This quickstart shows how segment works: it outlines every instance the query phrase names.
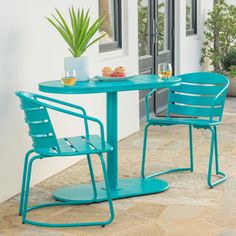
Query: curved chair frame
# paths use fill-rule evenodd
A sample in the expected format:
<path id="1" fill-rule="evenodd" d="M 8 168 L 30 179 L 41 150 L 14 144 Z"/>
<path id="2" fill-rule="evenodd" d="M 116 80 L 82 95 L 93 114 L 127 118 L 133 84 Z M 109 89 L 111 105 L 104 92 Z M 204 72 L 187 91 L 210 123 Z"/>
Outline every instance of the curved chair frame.
<path id="1" fill-rule="evenodd" d="M 151 126 L 156 126 L 156 125 L 151 123 L 147 123 L 145 126 L 144 131 L 144 139 L 143 148 L 142 161 L 141 176 L 144 178 L 149 178 L 159 176 L 163 174 L 171 173 L 174 172 L 185 171 L 189 171 L 193 172 L 194 168 L 193 157 L 193 153 L 192 136 L 192 126 L 189 126 L 189 133 L 190 151 L 190 167 L 178 168 L 171 169 L 163 171 L 146 176 L 145 173 L 146 152 L 147 146 L 147 140 L 148 128 Z"/>
<path id="2" fill-rule="evenodd" d="M 198 120 L 194 118 L 183 118 L 181 119 L 171 118 L 169 108 L 168 109 L 168 114 L 164 121 L 156 119 L 151 119 L 149 116 L 149 107 L 148 105 L 149 97 L 152 96 L 156 89 L 154 89 L 149 93 L 145 96 L 146 114 L 146 124 L 144 130 L 143 152 L 142 157 L 141 176 L 144 178 L 149 178 L 158 176 L 163 174 L 176 172 L 183 171 L 188 171 L 193 172 L 194 168 L 193 153 L 193 147 L 192 128 L 202 129 L 206 129 L 210 130 L 211 134 L 211 139 L 209 159 L 208 168 L 208 173 L 207 182 L 209 187 L 212 188 L 217 185 L 221 183 L 227 179 L 227 175 L 219 170 L 218 152 L 217 133 L 217 125 L 221 123 L 224 106 L 227 89 L 229 84 L 228 80 L 225 76 L 213 73 L 203 72 L 198 73 L 194 73 L 182 75 L 183 77 L 187 76 L 196 75 L 205 76 L 219 76 L 223 82 L 225 81 L 224 85 L 220 91 L 214 96 L 212 98 L 210 105 L 211 109 L 208 122 L 206 119 L 205 124 L 198 122 Z M 189 125 L 189 141 L 190 153 L 189 160 L 190 166 L 188 167 L 171 169 L 159 172 L 149 175 L 145 175 L 146 152 L 147 146 L 147 138 L 148 128 L 151 126 L 161 126 L 182 125 L 180 124 Z M 218 117 L 217 122 L 214 118 L 214 112 L 215 107 L 219 104 L 219 99 L 223 100 L 222 101 L 222 110 Z M 220 178 L 218 181 L 212 182 L 212 174 L 213 156 L 214 153 L 216 176 L 217 174 Z M 171 91 L 169 91 L 169 100 L 171 95 Z"/>
<path id="3" fill-rule="evenodd" d="M 113 221 L 114 217 L 114 212 L 111 194 L 109 184 L 106 167 L 102 152 L 108 152 L 105 141 L 104 136 L 104 129 L 103 125 L 101 121 L 95 118 L 87 116 L 86 112 L 83 108 L 79 106 L 43 96 L 25 92 L 16 92 L 16 95 L 20 97 L 21 101 L 21 108 L 25 111 L 38 110 L 35 108 L 26 108 L 24 105 L 24 101 L 28 106 L 31 102 L 35 105 L 39 105 L 41 110 L 42 106 L 43 107 L 74 116 L 84 119 L 85 130 L 86 134 L 85 137 L 89 140 L 90 138 L 88 120 L 95 122 L 99 125 L 100 129 L 101 141 L 97 149 L 94 145 L 95 150 L 87 152 L 63 153 L 58 146 L 58 153 L 53 153 L 47 150 L 35 148 L 38 144 L 33 144 L 34 148 L 30 150 L 26 153 L 25 157 L 21 191 L 19 211 L 19 215 L 22 215 L 22 223 L 26 223 L 38 226 L 53 227 L 69 227 L 92 226 L 104 226 L 109 224 Z M 30 182 L 31 178 L 32 166 L 34 161 L 40 159 L 50 158 L 53 156 L 69 156 L 71 155 L 86 155 L 91 179 L 91 184 L 93 191 L 93 195 L 91 199 L 78 201 L 56 202 L 41 204 L 29 207 L 28 205 Z M 110 213 L 110 215 L 108 219 L 104 221 L 92 222 L 85 222 L 63 223 L 52 223 L 32 221 L 27 219 L 27 214 L 29 211 L 46 207 L 61 206 L 88 204 L 95 202 L 97 196 L 97 192 L 95 178 L 94 176 L 90 154 L 96 154 L 99 156 L 102 168 L 104 179 L 108 202 Z M 80 110 L 82 114 L 72 111 L 40 101 L 38 99 Z M 37 154 L 30 157 L 33 153 Z M 48 119 L 51 123 L 49 116 Z M 26 119 L 27 122 L 27 116 Z"/>

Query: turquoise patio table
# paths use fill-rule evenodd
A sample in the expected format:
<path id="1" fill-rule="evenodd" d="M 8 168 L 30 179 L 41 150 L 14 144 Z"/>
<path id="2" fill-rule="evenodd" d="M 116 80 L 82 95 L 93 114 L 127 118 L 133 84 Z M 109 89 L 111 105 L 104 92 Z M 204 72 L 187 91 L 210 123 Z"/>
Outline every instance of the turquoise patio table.
<path id="1" fill-rule="evenodd" d="M 102 93 L 106 93 L 107 105 L 106 103 L 107 127 L 107 142 L 112 145 L 114 149 L 112 152 L 108 153 L 107 164 L 107 168 L 112 197 L 114 199 L 157 193 L 164 191 L 169 187 L 168 182 L 154 178 L 130 178 L 118 179 L 118 141 L 117 108 L 117 93 L 121 91 L 144 90 L 158 88 L 168 88 L 172 86 L 178 86 L 182 80 L 176 76 L 166 80 L 162 80 L 155 75 L 138 75 L 123 81 L 104 82 L 94 79 L 92 79 L 87 82 L 77 82 L 74 86 L 68 87 L 63 86 L 59 80 L 43 82 L 39 84 L 39 90 L 43 92 L 59 94 L 83 94 Z M 54 191 L 53 196 L 56 200 L 63 201 L 74 200 L 89 199 L 92 195 L 92 190 L 90 184 L 80 184 L 82 185 L 67 186 Z M 104 191 L 104 182 L 99 182 L 97 186 L 98 190 L 97 202 L 106 200 L 106 191 Z M 127 167 L 128 172 L 130 167 Z"/>

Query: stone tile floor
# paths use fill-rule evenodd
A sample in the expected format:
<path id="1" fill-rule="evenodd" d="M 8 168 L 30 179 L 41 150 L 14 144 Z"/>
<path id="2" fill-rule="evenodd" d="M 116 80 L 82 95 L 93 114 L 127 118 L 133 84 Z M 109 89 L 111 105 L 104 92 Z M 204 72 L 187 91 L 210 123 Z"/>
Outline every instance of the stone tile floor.
<path id="1" fill-rule="evenodd" d="M 236 236 L 236 98 L 229 98 L 226 105 L 223 123 L 219 128 L 219 150 L 221 167 L 229 176 L 228 181 L 210 190 L 206 183 L 210 133 L 205 130 L 194 130 L 195 171 L 191 173 L 175 173 L 159 177 L 166 180 L 170 183 L 170 189 L 164 193 L 114 201 L 116 217 L 113 223 L 105 228 L 98 227 L 82 228 L 44 228 L 21 224 L 21 220 L 18 214 L 18 207 L 19 195 L 0 205 L 0 235 L 13 236 L 32 236 L 36 235 L 59 236 L 75 235 L 84 236 L 134 236 L 214 236 Z M 148 152 L 148 172 L 171 167 L 188 165 L 188 131 L 185 126 L 177 127 L 155 127 L 150 129 Z M 89 181 L 88 169 L 84 160 L 62 172 L 44 181 L 31 189 L 31 204 L 50 201 L 52 191 L 60 186 Z M 87 206 L 63 207 L 54 209 L 50 208 L 30 213 L 32 219 L 62 222 L 64 219 L 69 221 L 101 219 L 107 216 L 108 211 L 106 203 Z M 140 170 L 143 130 L 143 129 L 119 143 L 120 164 L 120 177 L 140 176 Z M 101 180 L 101 172 L 98 160 L 95 156 L 93 160 L 97 180 Z"/>

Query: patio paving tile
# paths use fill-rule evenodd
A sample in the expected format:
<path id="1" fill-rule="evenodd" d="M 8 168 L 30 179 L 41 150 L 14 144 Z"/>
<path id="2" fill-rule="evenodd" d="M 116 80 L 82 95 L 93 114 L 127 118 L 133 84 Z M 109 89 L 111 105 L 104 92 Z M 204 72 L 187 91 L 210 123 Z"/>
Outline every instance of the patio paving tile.
<path id="1" fill-rule="evenodd" d="M 207 218 L 208 221 L 216 224 L 223 227 L 228 228 L 232 228 L 236 229 L 236 207 L 220 207 L 215 210 L 216 211 L 211 212 Z"/>
<path id="2" fill-rule="evenodd" d="M 225 190 L 223 194 L 222 200 L 220 205 L 224 207 L 231 207 L 236 208 L 236 190 Z M 234 183 L 236 183 L 235 181 Z"/>
<path id="3" fill-rule="evenodd" d="M 216 235 L 217 236 L 235 236 L 236 234 L 236 230 L 226 229 L 223 230 Z"/>
<path id="4" fill-rule="evenodd" d="M 201 191 L 197 189 L 195 191 L 194 189 L 190 190 L 185 190 L 174 188 L 172 188 L 167 191 L 160 194 L 156 194 L 148 196 L 144 196 L 136 198 L 134 198 L 134 201 L 141 202 L 145 201 L 146 202 L 164 205 L 180 205 L 201 206 L 211 206 L 209 207 L 216 206 L 220 202 L 222 194 L 221 191 L 211 191 L 211 193 L 207 193 L 208 190 Z"/>
<path id="5" fill-rule="evenodd" d="M 201 217 L 206 212 L 207 208 L 207 207 L 192 206 L 184 205 L 169 205 L 164 211 L 160 218 L 160 219 L 165 220 L 171 220 L 190 219 L 195 219 Z"/>
<path id="6" fill-rule="evenodd" d="M 164 236 L 215 236 L 222 228 L 216 225 L 217 224 L 210 223 L 206 221 L 201 219 L 196 219 L 198 220 L 171 220 L 165 221 L 159 220 L 158 223 L 160 226 L 164 231 Z"/>
<path id="7" fill-rule="evenodd" d="M 165 205 L 156 204 L 143 202 L 144 203 L 141 202 L 137 203 L 126 211 L 127 214 L 131 215 L 142 216 L 143 218 L 152 219 L 157 219 L 162 213 L 166 207 Z"/>

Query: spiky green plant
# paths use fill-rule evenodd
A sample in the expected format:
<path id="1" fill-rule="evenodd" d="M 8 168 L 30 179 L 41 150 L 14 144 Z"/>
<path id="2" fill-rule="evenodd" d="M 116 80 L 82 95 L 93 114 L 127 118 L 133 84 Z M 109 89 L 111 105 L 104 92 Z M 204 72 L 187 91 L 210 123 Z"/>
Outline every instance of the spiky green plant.
<path id="1" fill-rule="evenodd" d="M 65 19 L 59 11 L 58 9 L 55 9 L 57 14 L 56 16 L 52 14 L 52 18 L 46 17 L 46 18 L 57 30 L 69 46 L 69 50 L 74 57 L 80 57 L 88 48 L 106 35 L 107 33 L 101 35 L 92 40 L 93 36 L 97 33 L 105 21 L 105 17 L 103 16 L 98 17 L 91 25 L 90 22 L 89 9 L 85 13 L 84 9 L 78 8 L 76 13 L 75 11 L 73 5 L 69 10 L 70 19 L 70 23 L 68 24 Z"/>
<path id="2" fill-rule="evenodd" d="M 205 24 L 206 29 L 204 32 L 205 40 L 203 44 L 201 60 L 201 64 L 205 63 L 205 60 L 208 59 L 210 60 L 211 64 L 214 68 L 214 71 L 218 72 L 222 72 L 223 69 L 222 60 L 229 52 L 231 48 L 236 46 L 236 5 L 231 5 L 225 2 L 225 0 L 219 0 L 217 4 L 215 4 L 213 10 L 208 13 L 208 18 Z"/>

